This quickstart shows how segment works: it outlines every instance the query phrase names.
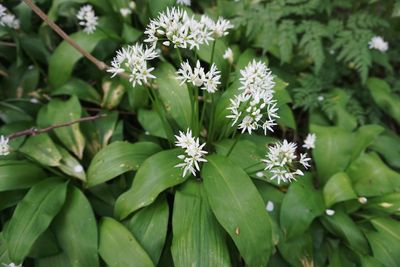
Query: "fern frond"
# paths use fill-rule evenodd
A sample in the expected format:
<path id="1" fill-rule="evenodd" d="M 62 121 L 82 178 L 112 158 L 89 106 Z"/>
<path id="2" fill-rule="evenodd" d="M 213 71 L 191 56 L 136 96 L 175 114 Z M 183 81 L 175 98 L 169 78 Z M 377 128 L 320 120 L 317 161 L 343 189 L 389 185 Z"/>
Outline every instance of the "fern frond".
<path id="1" fill-rule="evenodd" d="M 282 20 L 278 27 L 279 35 L 278 39 L 280 52 L 280 58 L 282 63 L 286 63 L 290 62 L 291 59 L 293 54 L 293 48 L 296 43 L 297 45 L 297 39 L 296 28 L 295 24 L 293 20 Z"/>

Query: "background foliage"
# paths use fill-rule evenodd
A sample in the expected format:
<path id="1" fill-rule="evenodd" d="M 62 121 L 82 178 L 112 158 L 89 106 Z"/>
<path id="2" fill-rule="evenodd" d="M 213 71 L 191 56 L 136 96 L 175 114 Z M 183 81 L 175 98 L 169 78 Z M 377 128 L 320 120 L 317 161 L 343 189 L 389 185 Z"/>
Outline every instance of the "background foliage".
<path id="1" fill-rule="evenodd" d="M 5 135 L 34 126 L 44 127 L 100 112 L 108 117 L 55 130 L 41 135 L 17 138 L 10 143 L 14 152 L 0 159 L 0 263 L 22 263 L 26 266 L 330 266 L 400 266 L 400 233 L 398 221 L 400 206 L 400 85 L 399 81 L 400 57 L 400 1 L 351 0 L 193 1 L 191 8 L 195 13 L 206 13 L 213 17 L 223 16 L 235 23 L 235 29 L 216 46 L 215 62 L 224 75 L 228 75 L 229 65 L 221 56 L 229 45 L 235 53 L 234 69 L 222 83 L 231 87 L 216 101 L 216 125 L 224 125 L 227 99 L 238 87 L 239 70 L 254 58 L 262 58 L 278 77 L 275 89 L 280 109 L 279 127 L 273 136 L 244 135 L 227 158 L 227 152 L 234 141 L 228 138 L 214 144 L 215 151 L 201 171 L 202 182 L 192 177 L 181 178 L 181 171 L 177 168 L 179 149 L 168 149 L 167 136 L 143 86 L 133 87 L 120 77 L 112 80 L 61 39 L 21 1 L 2 2 L 20 19 L 21 28 L 17 31 L 0 26 L 0 104 L 1 134 Z M 176 3 L 172 0 L 138 0 L 133 15 L 125 17 L 118 11 L 129 4 L 126 0 L 36 0 L 37 4 L 82 47 L 104 62 L 109 62 L 118 48 L 142 39 L 144 26 L 163 9 Z M 268 144 L 283 138 L 299 141 L 309 132 L 316 133 L 317 139 L 313 154 L 314 166 L 304 177 L 289 185 L 279 185 L 257 174 L 264 167 L 257 166 Z M 173 76 L 179 62 L 175 51 L 164 47 L 163 56 L 155 71 L 165 112 L 177 129 L 185 130 L 190 116 L 189 96 Z M 75 15 L 80 6 L 87 3 L 93 5 L 99 18 L 98 30 L 92 35 L 84 34 L 77 25 Z M 368 49 L 368 42 L 374 35 L 382 35 L 390 44 L 386 53 Z M 197 56 L 204 61 L 209 60 L 210 49 L 202 47 Z M 333 216 L 326 215 L 327 208 L 336 211 Z M 269 203 L 273 203 L 273 211 L 265 210 Z"/>

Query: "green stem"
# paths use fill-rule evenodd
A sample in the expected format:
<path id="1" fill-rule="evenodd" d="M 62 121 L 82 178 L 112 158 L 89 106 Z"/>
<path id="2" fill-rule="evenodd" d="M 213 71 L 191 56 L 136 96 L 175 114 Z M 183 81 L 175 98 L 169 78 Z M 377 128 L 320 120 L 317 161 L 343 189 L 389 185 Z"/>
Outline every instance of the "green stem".
<path id="1" fill-rule="evenodd" d="M 197 135 L 198 137 L 200 129 L 199 120 L 199 100 L 198 102 L 199 89 L 200 88 L 196 87 L 194 89 L 194 100 L 193 98 L 194 104 L 194 109 L 195 115 L 194 113 L 195 123 L 195 132 Z"/>
<path id="2" fill-rule="evenodd" d="M 213 62 L 214 55 L 215 51 L 216 41 L 218 40 L 214 40 L 213 42 L 211 56 L 210 60 L 210 64 L 214 63 Z"/>
<path id="3" fill-rule="evenodd" d="M 200 128 L 202 127 L 204 119 L 206 106 L 207 104 L 207 100 L 208 92 L 206 91 L 204 91 L 203 99 L 203 103 L 201 115 L 200 120 Z"/>
<path id="4" fill-rule="evenodd" d="M 178 47 L 177 49 L 177 52 L 180 63 L 184 62 L 183 61 L 183 59 L 180 51 Z"/>
<path id="5" fill-rule="evenodd" d="M 215 103 L 214 98 L 214 94 L 210 94 L 211 98 L 211 106 L 210 115 L 209 124 L 208 128 L 209 132 L 207 140 L 207 143 L 210 143 L 213 139 L 214 131 L 213 127 L 214 121 L 214 109 Z"/>
<path id="6" fill-rule="evenodd" d="M 235 140 L 231 147 L 226 156 L 229 157 L 229 156 L 238 142 L 241 136 L 239 133 L 235 139 Z M 234 133 L 235 136 L 236 132 L 236 130 Z"/>

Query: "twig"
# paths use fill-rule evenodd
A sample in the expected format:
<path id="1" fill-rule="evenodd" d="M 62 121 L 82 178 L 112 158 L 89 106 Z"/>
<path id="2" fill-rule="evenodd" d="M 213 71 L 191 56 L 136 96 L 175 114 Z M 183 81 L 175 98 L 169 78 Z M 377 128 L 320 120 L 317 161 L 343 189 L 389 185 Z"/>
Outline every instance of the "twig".
<path id="1" fill-rule="evenodd" d="M 8 42 L 0 41 L 0 45 L 5 46 L 12 47 L 16 47 L 16 44 L 14 43 Z"/>
<path id="2" fill-rule="evenodd" d="M 107 64 L 101 61 L 89 53 L 78 44 L 56 24 L 51 20 L 49 18 L 32 0 L 24 0 L 24 1 L 41 19 L 45 22 L 63 39 L 67 42 L 86 58 L 94 64 L 95 64 L 98 69 L 102 71 L 105 71 L 110 68 Z M 125 73 L 119 73 L 118 75 L 124 78 L 129 78 L 129 76 Z"/>
<path id="3" fill-rule="evenodd" d="M 79 119 L 64 123 L 48 126 L 50 127 L 42 128 L 37 128 L 33 127 L 22 131 L 11 134 L 6 137 L 10 140 L 14 139 L 21 136 L 26 136 L 35 135 L 43 133 L 45 133 L 54 129 L 62 127 L 70 126 L 76 123 L 95 120 L 107 116 L 106 114 L 97 114 L 99 115 L 84 117 Z"/>

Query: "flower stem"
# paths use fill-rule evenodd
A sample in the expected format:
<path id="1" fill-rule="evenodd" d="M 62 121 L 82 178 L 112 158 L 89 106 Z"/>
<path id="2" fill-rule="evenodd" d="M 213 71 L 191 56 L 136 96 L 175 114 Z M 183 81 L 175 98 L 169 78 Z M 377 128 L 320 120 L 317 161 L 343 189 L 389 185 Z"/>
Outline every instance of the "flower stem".
<path id="1" fill-rule="evenodd" d="M 241 136 L 240 134 L 238 135 L 237 135 L 234 142 L 230 148 L 226 156 L 229 157 L 229 156 L 238 142 Z M 236 130 L 234 133 L 235 136 L 236 132 Z"/>
<path id="2" fill-rule="evenodd" d="M 208 92 L 206 91 L 204 91 L 203 99 L 203 103 L 202 110 L 200 118 L 200 128 L 202 127 L 204 119 L 206 106 L 207 104 L 207 100 Z"/>
<path id="3" fill-rule="evenodd" d="M 214 63 L 213 62 L 214 55 L 215 51 L 216 41 L 218 40 L 214 40 L 213 42 L 211 56 L 210 60 L 210 64 Z"/>

